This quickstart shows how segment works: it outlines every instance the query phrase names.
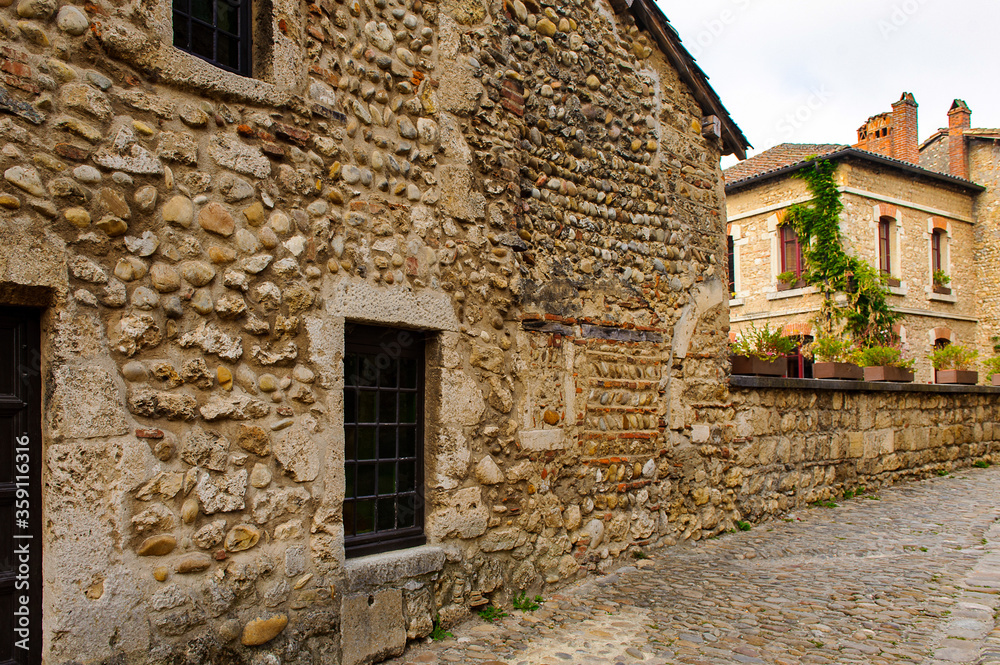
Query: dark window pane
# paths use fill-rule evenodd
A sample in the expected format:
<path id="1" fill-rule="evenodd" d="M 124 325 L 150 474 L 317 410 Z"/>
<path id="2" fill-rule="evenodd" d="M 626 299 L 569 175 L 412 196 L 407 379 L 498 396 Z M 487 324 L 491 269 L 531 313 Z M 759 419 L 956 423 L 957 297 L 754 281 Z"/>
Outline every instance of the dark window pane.
<path id="1" fill-rule="evenodd" d="M 355 510 L 354 502 L 350 501 L 345 501 L 343 508 L 343 516 L 345 532 L 346 535 L 353 535 L 355 531 L 354 508 Z"/>
<path id="2" fill-rule="evenodd" d="M 417 423 L 417 393 L 399 393 L 400 409 L 399 422 L 404 423 Z"/>
<path id="3" fill-rule="evenodd" d="M 379 464 L 378 475 L 378 493 L 382 495 L 396 494 L 395 466 L 395 462 L 384 462 Z"/>
<path id="4" fill-rule="evenodd" d="M 376 405 L 377 393 L 374 391 L 359 391 L 358 422 L 373 423 L 377 422 L 376 417 Z"/>
<path id="5" fill-rule="evenodd" d="M 396 399 L 397 393 L 393 392 L 384 391 L 379 393 L 379 407 L 378 422 L 383 423 L 395 423 L 397 418 L 396 407 Z"/>
<path id="6" fill-rule="evenodd" d="M 189 0 L 173 0 L 173 9 L 176 11 L 182 12 L 186 14 L 189 13 Z M 176 14 L 175 19 L 176 21 Z"/>
<path id="7" fill-rule="evenodd" d="M 405 528 L 413 526 L 416 522 L 415 496 L 407 496 L 405 497 L 400 497 L 397 502 L 397 528 Z"/>
<path id="8" fill-rule="evenodd" d="M 348 499 L 355 497 L 355 465 L 351 463 L 347 463 L 345 466 L 345 497 Z"/>
<path id="9" fill-rule="evenodd" d="M 175 13 L 173 19 L 173 30 L 174 32 L 173 45 L 188 50 L 190 43 L 190 36 L 189 21 L 187 17 L 183 15 Z"/>
<path id="10" fill-rule="evenodd" d="M 374 519 L 375 503 L 374 499 L 355 501 L 356 529 L 356 534 L 368 533 L 374 531 L 375 520 Z"/>
<path id="11" fill-rule="evenodd" d="M 357 478 L 356 482 L 357 496 L 373 496 L 377 493 L 375 492 L 376 482 L 376 464 L 359 464 L 357 467 Z"/>
<path id="12" fill-rule="evenodd" d="M 413 358 L 402 358 L 400 361 L 400 388 L 407 388 L 412 389 L 417 388 L 418 368 L 417 359 Z"/>
<path id="13" fill-rule="evenodd" d="M 345 460 L 352 460 L 357 459 L 356 440 L 356 428 L 348 426 L 345 429 Z"/>
<path id="14" fill-rule="evenodd" d="M 399 478 L 397 486 L 397 491 L 401 493 L 415 491 L 416 485 L 416 461 L 399 461 L 398 466 Z"/>
<path id="15" fill-rule="evenodd" d="M 398 375 L 398 362 L 395 360 L 389 360 L 387 365 L 380 371 L 379 383 L 380 387 L 396 387 Z"/>
<path id="16" fill-rule="evenodd" d="M 376 383 L 378 372 L 374 357 L 367 355 L 362 355 L 359 360 L 359 380 L 358 385 L 363 386 L 368 386 L 375 387 Z"/>
<path id="17" fill-rule="evenodd" d="M 345 386 L 354 386 L 358 385 L 358 379 L 357 375 L 358 369 L 358 355 L 349 352 L 345 357 L 344 377 L 345 377 Z"/>
<path id="18" fill-rule="evenodd" d="M 191 49 L 194 54 L 210 59 L 214 58 L 214 32 L 211 28 L 203 26 L 197 23 L 192 23 L 192 36 Z"/>
<path id="19" fill-rule="evenodd" d="M 377 526 L 378 530 L 390 530 L 395 528 L 395 498 L 378 499 L 378 522 Z"/>
<path id="20" fill-rule="evenodd" d="M 376 459 L 376 427 L 357 427 L 357 452 L 356 459 L 361 460 L 369 460 Z"/>
<path id="21" fill-rule="evenodd" d="M 191 7 L 191 15 L 198 20 L 203 21 L 210 25 L 213 25 L 212 4 L 210 1 L 202 0 L 193 0 Z"/>
<path id="22" fill-rule="evenodd" d="M 239 69 L 239 44 L 238 40 L 224 34 L 218 32 L 217 37 L 217 51 L 216 60 L 218 63 L 234 69 Z"/>
<path id="23" fill-rule="evenodd" d="M 416 456 L 416 450 L 417 432 L 415 427 L 401 427 L 398 429 L 399 435 L 399 456 L 402 458 Z"/>
<path id="24" fill-rule="evenodd" d="M 379 458 L 383 459 L 396 457 L 396 427 L 379 427 L 378 441 L 379 439 Z"/>
<path id="25" fill-rule="evenodd" d="M 232 6 L 225 0 L 217 0 L 217 15 L 216 26 L 218 29 L 223 30 L 235 35 L 239 33 L 239 10 L 238 6 Z"/>
<path id="26" fill-rule="evenodd" d="M 353 390 L 347 389 L 344 394 L 344 420 L 345 424 L 357 422 L 357 392 Z"/>

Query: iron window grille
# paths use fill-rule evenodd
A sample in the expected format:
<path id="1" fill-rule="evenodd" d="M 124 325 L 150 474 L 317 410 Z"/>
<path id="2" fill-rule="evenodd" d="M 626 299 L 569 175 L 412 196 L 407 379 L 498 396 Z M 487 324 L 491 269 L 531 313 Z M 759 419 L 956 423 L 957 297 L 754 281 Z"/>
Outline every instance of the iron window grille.
<path id="1" fill-rule="evenodd" d="M 424 544 L 423 443 L 424 337 L 416 331 L 368 326 L 348 323 L 345 328 L 344 420 L 345 434 L 345 497 L 343 509 L 346 555 L 350 557 Z"/>
<path id="2" fill-rule="evenodd" d="M 251 76 L 251 13 L 250 0 L 173 0 L 173 45 L 178 48 L 225 70 L 244 76 Z"/>

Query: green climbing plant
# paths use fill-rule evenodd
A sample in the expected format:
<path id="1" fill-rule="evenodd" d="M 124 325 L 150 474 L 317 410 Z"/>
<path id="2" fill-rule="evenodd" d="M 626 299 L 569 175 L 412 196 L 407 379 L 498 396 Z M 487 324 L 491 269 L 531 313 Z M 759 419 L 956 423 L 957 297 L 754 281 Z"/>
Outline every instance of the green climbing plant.
<path id="1" fill-rule="evenodd" d="M 843 205 L 834 176 L 836 164 L 813 157 L 813 164 L 796 172 L 795 176 L 806 181 L 813 196 L 809 202 L 790 206 L 785 222 L 792 225 L 802 245 L 805 262 L 804 281 L 818 289 L 825 298 L 817 320 L 820 330 L 832 331 L 843 321 L 843 329 L 861 346 L 892 344 L 895 340 L 893 325 L 901 316 L 889 306 L 887 299 L 886 280 L 880 272 L 863 259 L 850 255 L 844 250 L 840 227 L 840 216 L 843 211 Z M 847 302 L 842 305 L 836 302 L 835 296 L 837 292 L 846 294 Z"/>

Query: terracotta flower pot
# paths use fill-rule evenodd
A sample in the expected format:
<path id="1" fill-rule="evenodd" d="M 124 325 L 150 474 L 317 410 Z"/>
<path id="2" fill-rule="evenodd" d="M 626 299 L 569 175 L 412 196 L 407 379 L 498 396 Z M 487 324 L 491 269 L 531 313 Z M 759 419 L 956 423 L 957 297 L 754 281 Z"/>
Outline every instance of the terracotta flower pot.
<path id="1" fill-rule="evenodd" d="M 837 362 L 817 362 L 813 364 L 813 377 L 817 379 L 864 380 L 864 372 L 861 367 L 851 363 Z"/>
<path id="2" fill-rule="evenodd" d="M 871 366 L 863 368 L 865 382 L 912 382 L 914 378 L 914 373 L 910 370 L 902 368 L 890 366 Z"/>
<path id="3" fill-rule="evenodd" d="M 974 371 L 960 370 L 938 370 L 936 373 L 936 383 L 941 384 L 951 384 L 974 385 L 978 382 L 978 372 Z"/>
<path id="4" fill-rule="evenodd" d="M 754 357 L 740 356 L 731 356 L 732 374 L 737 375 L 768 376 L 782 377 L 785 373 L 786 366 L 786 362 L 784 358 L 772 361 L 762 360 Z"/>

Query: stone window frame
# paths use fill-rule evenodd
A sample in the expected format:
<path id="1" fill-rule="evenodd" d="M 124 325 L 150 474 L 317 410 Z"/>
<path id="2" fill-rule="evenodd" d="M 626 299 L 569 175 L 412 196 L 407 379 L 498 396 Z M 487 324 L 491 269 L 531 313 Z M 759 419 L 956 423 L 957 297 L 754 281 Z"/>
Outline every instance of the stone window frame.
<path id="1" fill-rule="evenodd" d="M 732 223 L 727 224 L 727 235 L 733 239 L 733 267 L 734 285 L 733 290 L 736 296 L 731 296 L 729 300 L 730 307 L 744 305 L 746 296 L 751 295 L 743 291 L 742 276 L 741 278 L 742 247 L 748 243 L 750 240 L 742 235 L 742 228 L 740 224 Z"/>
<path id="2" fill-rule="evenodd" d="M 933 276 L 934 268 L 932 243 L 935 231 L 940 231 L 941 241 L 941 265 L 947 275 L 952 276 L 951 247 L 953 240 L 953 235 L 951 223 L 948 219 L 937 216 L 927 217 L 927 229 L 925 235 L 927 247 L 927 283 L 925 290 L 927 300 L 943 302 L 956 303 L 958 298 L 957 289 L 953 280 L 949 285 L 951 294 L 941 294 L 933 292 Z"/>
<path id="3" fill-rule="evenodd" d="M 778 292 L 777 283 L 777 277 L 781 272 L 781 254 L 782 250 L 780 229 L 784 222 L 787 215 L 787 209 L 782 209 L 770 215 L 766 220 L 767 231 L 764 235 L 770 245 L 770 265 L 771 269 L 770 284 L 764 288 L 765 297 L 768 301 L 803 296 L 818 292 L 817 287 L 809 285 Z"/>
<path id="4" fill-rule="evenodd" d="M 905 230 L 903 218 L 898 208 L 885 204 L 874 204 L 872 218 L 869 224 L 873 237 L 875 252 L 875 265 L 880 266 L 881 260 L 880 223 L 885 219 L 891 220 L 890 229 L 890 270 L 888 276 L 893 279 L 899 281 L 898 285 L 890 284 L 889 289 L 892 294 L 905 295 L 906 287 L 902 274 L 902 248 L 905 237 Z"/>
<path id="5" fill-rule="evenodd" d="M 181 88 L 192 89 L 209 97 L 279 107 L 292 102 L 292 96 L 304 90 L 308 79 L 305 46 L 298 43 L 303 40 L 308 15 L 305 0 L 250 0 L 252 10 L 251 21 L 252 45 L 251 50 L 252 76 L 244 76 L 221 68 L 173 45 L 172 0 L 161 0 L 151 3 L 138 3 L 134 5 L 136 21 L 127 23 L 112 18 L 102 24 L 99 38 L 112 56 L 117 57 L 141 71 L 155 74 L 155 82 Z"/>

